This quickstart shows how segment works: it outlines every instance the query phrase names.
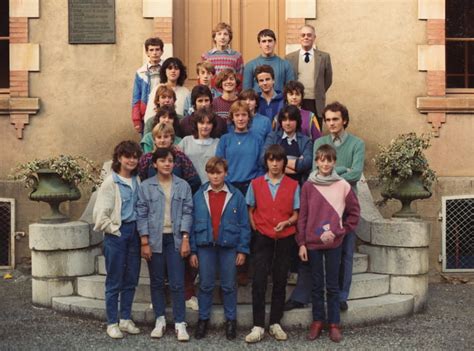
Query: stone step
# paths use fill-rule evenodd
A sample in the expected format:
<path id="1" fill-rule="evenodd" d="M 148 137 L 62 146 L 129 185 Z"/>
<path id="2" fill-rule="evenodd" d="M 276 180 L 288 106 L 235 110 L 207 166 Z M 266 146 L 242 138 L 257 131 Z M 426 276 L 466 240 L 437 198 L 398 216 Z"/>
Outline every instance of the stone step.
<path id="1" fill-rule="evenodd" d="M 367 273 L 363 273 L 353 275 L 353 280 L 349 299 L 357 299 L 378 296 L 388 293 L 389 289 L 389 277 L 386 275 Z M 105 299 L 104 295 L 105 275 L 95 275 L 91 276 L 77 277 L 77 292 L 79 296 L 97 299 Z M 139 284 L 137 287 L 134 301 L 141 303 L 150 303 L 150 295 L 149 278 L 139 278 Z M 238 286 L 237 299 L 239 304 L 252 304 L 252 299 L 251 284 L 244 286 Z M 221 304 L 222 302 L 218 280 L 214 294 L 214 304 Z M 271 297 L 271 284 L 269 284 L 267 289 L 266 302 L 269 302 Z M 289 297 L 295 286 L 289 285 L 288 284 L 286 293 Z"/>
<path id="2" fill-rule="evenodd" d="M 358 253 L 354 253 L 353 264 L 353 274 L 365 273 L 368 269 L 368 265 L 369 261 L 368 257 L 370 257 L 366 254 Z"/>
<path id="3" fill-rule="evenodd" d="M 367 272 L 368 264 L 368 255 L 360 253 L 355 253 L 353 263 L 353 274 L 355 274 Z M 105 262 L 105 257 L 101 255 L 102 256 L 97 256 L 96 267 L 96 272 L 101 275 L 106 275 Z M 148 278 L 149 276 L 148 267 L 146 261 L 142 258 L 141 265 L 140 277 L 144 277 Z"/>
<path id="4" fill-rule="evenodd" d="M 341 322 L 343 326 L 359 326 L 373 324 L 411 315 L 414 307 L 414 299 L 412 295 L 400 295 L 389 294 L 381 296 L 350 301 L 349 308 L 346 312 L 341 313 Z M 68 297 L 56 297 L 52 299 L 53 309 L 60 312 L 106 321 L 104 300 L 93 299 L 79 296 L 70 296 Z M 285 313 L 281 323 L 284 328 L 307 328 L 312 321 L 311 308 L 297 309 Z M 156 318 L 148 303 L 133 303 L 133 318 L 135 322 L 152 324 Z M 237 320 L 240 328 L 251 328 L 253 323 L 252 318 L 252 305 L 239 305 L 237 309 Z M 211 315 L 210 324 L 215 327 L 224 324 L 224 318 L 223 306 L 214 306 Z M 198 312 L 186 309 L 186 319 L 192 328 L 197 324 Z M 167 307 L 166 316 L 168 322 L 172 322 L 172 310 Z M 267 321 L 269 313 L 269 306 L 267 306 Z"/>

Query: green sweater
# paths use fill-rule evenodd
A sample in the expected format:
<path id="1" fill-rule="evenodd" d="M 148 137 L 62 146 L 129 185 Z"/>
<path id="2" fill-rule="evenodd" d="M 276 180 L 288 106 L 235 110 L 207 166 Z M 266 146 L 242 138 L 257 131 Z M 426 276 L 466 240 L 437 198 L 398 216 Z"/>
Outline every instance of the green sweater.
<path id="1" fill-rule="evenodd" d="M 314 141 L 313 154 L 315 156 L 316 151 L 322 144 L 328 144 L 334 147 L 337 153 L 336 168 L 337 175 L 339 175 L 351 184 L 352 188 L 356 191 L 356 184 L 360 179 L 362 175 L 364 165 L 365 153 L 365 144 L 363 140 L 351 134 L 347 133 L 346 137 L 341 145 L 335 147 L 330 134 L 319 138 Z M 316 167 L 314 162 L 313 169 Z"/>

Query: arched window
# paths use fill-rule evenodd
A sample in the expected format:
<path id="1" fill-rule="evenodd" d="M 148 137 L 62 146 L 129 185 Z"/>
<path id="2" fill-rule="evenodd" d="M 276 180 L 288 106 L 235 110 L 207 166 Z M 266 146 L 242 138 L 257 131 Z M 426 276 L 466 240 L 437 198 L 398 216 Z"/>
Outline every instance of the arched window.
<path id="1" fill-rule="evenodd" d="M 9 93 L 10 81 L 9 74 L 10 76 L 9 61 L 9 23 L 9 1 L 0 1 L 0 93 Z"/>
<path id="2" fill-rule="evenodd" d="M 458 90 L 460 92 L 465 89 L 474 89 L 474 1 L 470 0 L 446 0 L 446 88 Z"/>

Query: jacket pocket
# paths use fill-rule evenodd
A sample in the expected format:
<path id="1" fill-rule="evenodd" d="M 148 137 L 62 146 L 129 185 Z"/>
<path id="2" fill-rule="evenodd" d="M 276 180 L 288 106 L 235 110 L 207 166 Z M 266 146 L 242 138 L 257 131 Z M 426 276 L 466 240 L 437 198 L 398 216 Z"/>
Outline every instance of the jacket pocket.
<path id="1" fill-rule="evenodd" d="M 236 223 L 238 222 L 231 222 L 227 221 L 224 226 L 223 229 L 223 235 L 222 240 L 220 240 L 222 246 L 229 247 L 234 247 L 238 245 L 240 238 L 241 231 L 240 230 L 240 226 Z"/>
<path id="2" fill-rule="evenodd" d="M 196 219 L 194 226 L 194 232 L 195 240 L 197 245 L 205 245 L 209 244 L 208 233 L 207 222 L 206 220 L 202 220 Z"/>

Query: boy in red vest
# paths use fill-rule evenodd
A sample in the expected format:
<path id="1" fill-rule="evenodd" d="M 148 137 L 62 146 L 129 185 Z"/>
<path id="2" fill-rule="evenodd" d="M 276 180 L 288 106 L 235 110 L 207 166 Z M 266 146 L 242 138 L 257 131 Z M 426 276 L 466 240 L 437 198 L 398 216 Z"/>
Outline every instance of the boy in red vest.
<path id="1" fill-rule="evenodd" d="M 249 343 L 254 343 L 263 339 L 265 322 L 265 300 L 268 272 L 272 273 L 273 286 L 270 317 L 270 324 L 269 333 L 278 340 L 287 340 L 287 335 L 280 326 L 285 300 L 287 277 L 290 264 L 291 249 L 294 244 L 299 205 L 299 187 L 297 182 L 284 174 L 287 161 L 285 150 L 282 146 L 277 144 L 269 146 L 264 155 L 264 161 L 267 172 L 266 174 L 253 180 L 247 192 L 246 199 L 249 210 L 249 217 L 251 226 L 255 233 L 253 248 L 254 256 L 253 260 L 254 266 L 254 272 L 252 288 L 253 314 L 254 327 L 244 340 Z"/>

